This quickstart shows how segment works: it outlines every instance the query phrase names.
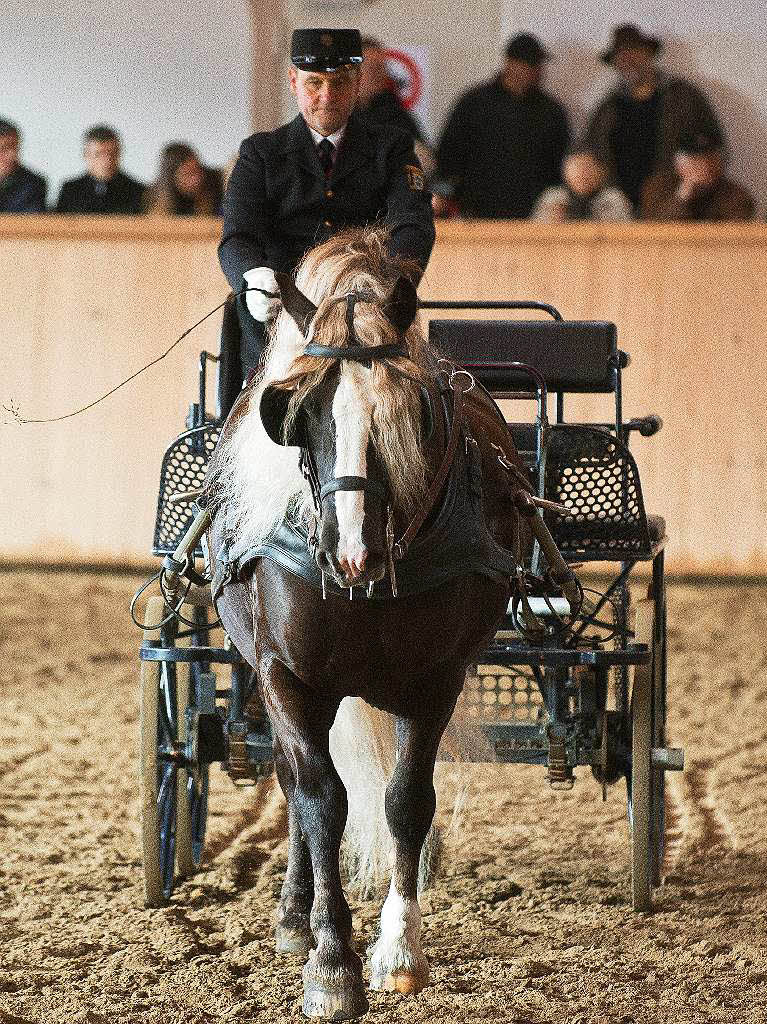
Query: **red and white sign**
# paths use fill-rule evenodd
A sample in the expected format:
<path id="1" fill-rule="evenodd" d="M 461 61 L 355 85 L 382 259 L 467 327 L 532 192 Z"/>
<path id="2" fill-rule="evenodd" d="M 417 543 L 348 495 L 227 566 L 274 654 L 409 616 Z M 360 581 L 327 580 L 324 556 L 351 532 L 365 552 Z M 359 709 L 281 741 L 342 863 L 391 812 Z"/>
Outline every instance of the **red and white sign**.
<path id="1" fill-rule="evenodd" d="M 397 92 L 404 107 L 412 113 L 428 131 L 429 127 L 429 92 L 428 55 L 425 47 L 403 45 L 384 50 L 389 74 L 397 89 Z"/>

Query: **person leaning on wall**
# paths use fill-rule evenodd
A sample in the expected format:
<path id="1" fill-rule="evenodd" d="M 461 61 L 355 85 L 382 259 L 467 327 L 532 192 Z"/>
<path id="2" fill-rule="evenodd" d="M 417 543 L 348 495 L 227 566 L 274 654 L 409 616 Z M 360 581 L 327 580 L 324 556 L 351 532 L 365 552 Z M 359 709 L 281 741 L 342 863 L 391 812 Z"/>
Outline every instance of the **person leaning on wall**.
<path id="1" fill-rule="evenodd" d="M 16 125 L 9 121 L 0 118 L 0 213 L 37 213 L 45 211 L 47 184 L 44 178 L 19 163 L 20 133 Z"/>
<path id="2" fill-rule="evenodd" d="M 725 154 L 722 136 L 714 132 L 692 132 L 680 139 L 674 157 L 673 169 L 656 173 L 646 180 L 642 190 L 641 211 L 642 219 L 672 221 L 740 221 L 753 219 L 755 211 L 754 198 L 745 188 L 725 175 Z"/>
<path id="3" fill-rule="evenodd" d="M 512 38 L 506 46 L 504 66 L 492 80 L 470 90 L 460 98 L 449 117 L 437 151 L 437 169 L 432 186 L 435 196 L 435 214 L 449 215 L 454 204 L 462 217 L 493 218 L 528 218 L 541 192 L 560 182 L 560 168 L 569 140 L 568 118 L 561 104 L 541 88 L 544 66 L 551 56 L 534 36 L 524 33 Z"/>
<path id="4" fill-rule="evenodd" d="M 184 216 L 199 215 L 220 216 L 223 192 L 222 177 L 219 171 L 203 165 L 194 149 L 186 143 L 172 142 L 165 146 L 161 154 L 159 171 L 157 181 L 147 189 L 145 200 L 145 213 L 157 215 Z"/>
<path id="5" fill-rule="evenodd" d="M 56 206 L 56 213 L 75 214 L 96 214 L 129 215 L 141 213 L 144 190 L 144 185 L 120 170 L 121 148 L 120 137 L 114 129 L 105 125 L 98 125 L 91 128 L 85 133 L 83 141 L 83 155 L 87 170 L 86 175 L 63 182 Z"/>
<path id="6" fill-rule="evenodd" d="M 589 116 L 584 138 L 607 165 L 611 177 L 638 210 L 643 183 L 653 173 L 670 170 L 680 137 L 691 132 L 714 132 L 723 134 L 712 106 L 700 90 L 682 77 L 667 75 L 656 63 L 662 48 L 662 40 L 645 34 L 635 25 L 625 24 L 615 27 L 610 47 L 601 54 L 601 61 L 613 67 L 619 78 L 619 85 L 603 99 Z"/>
<path id="7" fill-rule="evenodd" d="M 588 146 L 579 145 L 572 148 L 562 164 L 563 185 L 547 189 L 540 197 L 530 219 L 540 222 L 555 223 L 576 220 L 588 220 L 608 222 L 626 222 L 634 219 L 631 203 L 621 190 L 608 181 L 608 168 Z"/>

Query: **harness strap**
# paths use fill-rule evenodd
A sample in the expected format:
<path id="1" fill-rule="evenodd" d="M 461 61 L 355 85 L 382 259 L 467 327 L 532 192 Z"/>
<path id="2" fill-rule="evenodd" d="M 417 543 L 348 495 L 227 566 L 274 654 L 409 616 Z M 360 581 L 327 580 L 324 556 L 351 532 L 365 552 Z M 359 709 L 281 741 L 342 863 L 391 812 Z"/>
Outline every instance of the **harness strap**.
<path id="1" fill-rule="evenodd" d="M 368 478 L 351 475 L 346 475 L 329 480 L 320 488 L 320 501 L 330 494 L 339 491 L 369 491 L 379 497 L 386 503 L 387 495 L 383 488 L 376 482 Z"/>
<path id="2" fill-rule="evenodd" d="M 363 363 L 370 363 L 374 360 L 391 357 L 405 357 L 408 353 L 403 344 L 395 343 L 374 346 L 354 345 L 342 347 L 325 346 L 313 343 L 309 343 L 303 350 L 303 354 L 316 357 L 352 361 Z"/>
<path id="3" fill-rule="evenodd" d="M 401 538 L 393 546 L 393 556 L 397 561 L 404 558 L 411 543 L 431 511 L 440 494 L 453 462 L 462 430 L 462 424 L 463 390 L 456 388 L 453 392 L 453 416 L 448 443 L 440 466 L 430 486 L 421 509 L 415 514 Z"/>

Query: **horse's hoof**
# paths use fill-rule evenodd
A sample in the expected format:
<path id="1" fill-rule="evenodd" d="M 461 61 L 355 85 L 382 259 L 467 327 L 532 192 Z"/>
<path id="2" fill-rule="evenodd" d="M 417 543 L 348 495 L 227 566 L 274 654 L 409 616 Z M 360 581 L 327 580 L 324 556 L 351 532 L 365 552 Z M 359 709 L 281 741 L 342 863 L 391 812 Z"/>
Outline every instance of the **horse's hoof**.
<path id="1" fill-rule="evenodd" d="M 306 956 L 313 947 L 313 937 L 310 929 L 293 928 L 277 925 L 275 935 L 275 948 L 277 952 L 296 954 Z"/>
<path id="2" fill-rule="evenodd" d="M 375 975 L 371 977 L 370 985 L 371 989 L 379 991 L 396 992 L 405 995 L 414 995 L 420 992 L 428 983 L 428 970 L 425 974 L 406 970 L 399 970 L 382 975 Z"/>
<path id="3" fill-rule="evenodd" d="M 324 988 L 317 985 L 305 985 L 303 1007 L 303 1014 L 309 1018 L 319 1018 L 334 1021 L 350 1020 L 364 1015 L 370 1008 L 362 986 L 351 986 L 335 988 Z"/>

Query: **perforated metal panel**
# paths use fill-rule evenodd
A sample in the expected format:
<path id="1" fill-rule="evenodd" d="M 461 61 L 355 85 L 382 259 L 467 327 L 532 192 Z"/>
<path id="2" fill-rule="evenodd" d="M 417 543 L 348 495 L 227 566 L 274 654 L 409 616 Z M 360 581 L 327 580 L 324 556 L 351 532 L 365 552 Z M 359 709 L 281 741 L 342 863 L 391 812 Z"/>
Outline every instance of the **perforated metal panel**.
<path id="1" fill-rule="evenodd" d="M 490 664 L 480 664 L 470 667 L 459 702 L 462 712 L 472 719 L 485 724 L 515 723 L 520 724 L 537 723 L 544 712 L 543 701 L 538 687 L 529 670 Z"/>
<path id="2" fill-rule="evenodd" d="M 561 552 L 567 560 L 615 560 L 649 556 L 651 548 L 637 467 L 628 449 L 612 434 L 606 430 L 588 426 L 556 425 L 551 431 L 544 455 L 545 465 L 545 496 L 572 510 L 572 516 L 548 515 L 547 522 Z"/>
<path id="3" fill-rule="evenodd" d="M 174 496 L 187 495 L 198 490 L 203 486 L 209 461 L 217 443 L 220 431 L 220 425 L 209 423 L 181 434 L 168 448 L 163 459 L 153 546 L 153 555 L 165 555 L 173 552 L 189 527 L 195 515 L 194 496 L 173 501 Z M 199 547 L 195 553 L 197 557 L 203 556 Z"/>

